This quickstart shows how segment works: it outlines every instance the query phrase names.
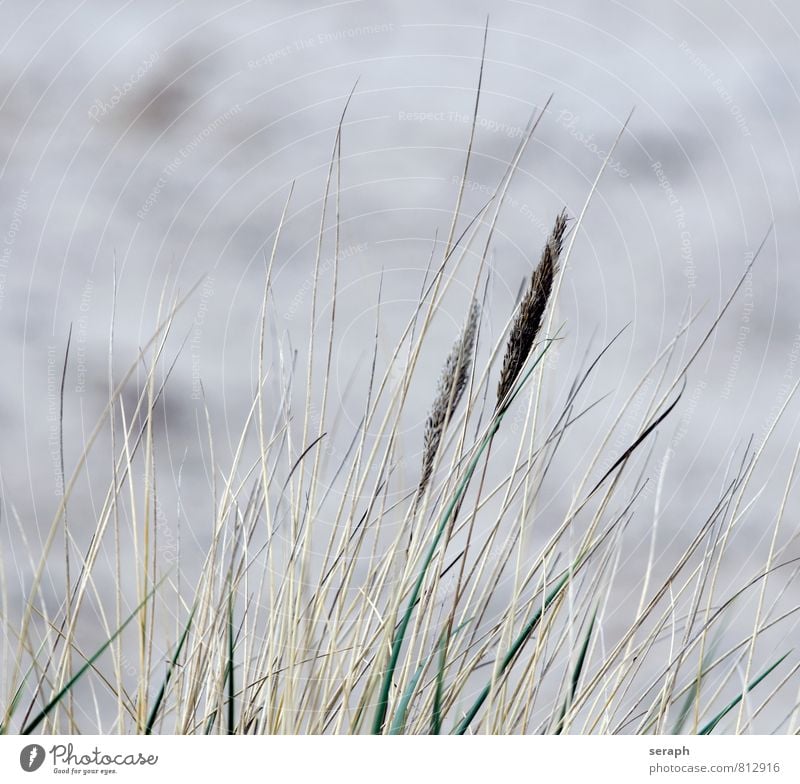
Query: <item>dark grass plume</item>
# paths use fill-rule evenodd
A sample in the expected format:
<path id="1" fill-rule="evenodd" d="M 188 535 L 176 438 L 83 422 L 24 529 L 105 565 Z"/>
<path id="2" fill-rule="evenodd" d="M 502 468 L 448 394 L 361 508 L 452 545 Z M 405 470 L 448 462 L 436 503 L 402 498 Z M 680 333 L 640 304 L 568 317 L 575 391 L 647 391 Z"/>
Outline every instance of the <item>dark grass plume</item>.
<path id="1" fill-rule="evenodd" d="M 463 395 L 469 378 L 480 312 L 479 304 L 474 300 L 471 305 L 465 327 L 448 356 L 442 370 L 437 389 L 437 393 L 426 423 L 421 476 L 417 496 L 417 504 L 423 496 L 430 479 L 444 432 Z"/>
<path id="2" fill-rule="evenodd" d="M 545 246 L 539 263 L 532 275 L 530 284 L 523 297 L 510 332 L 497 391 L 497 407 L 500 407 L 517 379 L 528 357 L 541 327 L 542 320 L 548 304 L 559 264 L 567 222 L 566 211 L 562 211 L 557 217 L 554 226 Z"/>

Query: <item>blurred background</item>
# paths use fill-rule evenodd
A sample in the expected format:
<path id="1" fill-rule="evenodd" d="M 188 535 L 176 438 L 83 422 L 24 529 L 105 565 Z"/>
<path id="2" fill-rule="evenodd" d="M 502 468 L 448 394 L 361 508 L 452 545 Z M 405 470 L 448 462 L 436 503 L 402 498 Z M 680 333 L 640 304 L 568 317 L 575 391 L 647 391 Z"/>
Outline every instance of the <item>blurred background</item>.
<path id="1" fill-rule="evenodd" d="M 764 249 L 724 320 L 690 372 L 679 415 L 660 433 L 660 455 L 670 450 L 661 499 L 659 550 L 682 552 L 719 497 L 732 462 L 762 442 L 800 377 L 798 136 L 800 132 L 800 9 L 795 3 L 579 1 L 330 2 L 9 2 L 0 4 L 0 479 L 3 559 L 9 596 L 21 603 L 32 570 L 19 531 L 36 547 L 49 527 L 62 490 L 57 415 L 66 336 L 72 328 L 64 407 L 65 463 L 69 475 L 107 401 L 113 305 L 114 378 L 119 379 L 155 330 L 163 290 L 184 294 L 201 281 L 175 324 L 175 364 L 163 402 L 157 444 L 163 535 L 181 530 L 187 552 L 205 553 L 211 518 L 203 394 L 216 439 L 218 464 L 229 462 L 252 400 L 265 261 L 292 184 L 294 188 L 275 264 L 271 337 L 305 362 L 315 255 L 324 187 L 337 125 L 351 89 L 341 146 L 341 262 L 332 407 L 342 443 L 349 443 L 363 407 L 364 357 L 371 353 L 380 280 L 384 295 L 378 362 L 386 364 L 417 301 L 432 250 L 446 240 L 469 137 L 487 13 L 488 37 L 474 148 L 458 230 L 484 205 L 501 179 L 531 118 L 553 97 L 520 164 L 490 246 L 484 352 L 501 331 L 560 208 L 579 215 L 605 155 L 633 110 L 576 238 L 554 319 L 564 327 L 548 399 L 557 407 L 586 356 L 629 324 L 587 388 L 587 400 L 609 394 L 581 437 L 564 443 L 574 456 L 554 466 L 553 499 L 570 497 L 589 446 L 596 447 L 636 383 L 690 312 L 702 310 L 674 364 L 692 353 L 766 236 Z M 738 585 L 764 559 L 797 442 L 800 405 L 789 401 L 752 483 L 760 502 L 735 530 L 725 582 Z M 425 416 L 442 361 L 464 319 L 478 268 L 477 247 L 459 271 L 421 359 L 409 409 L 403 432 L 405 487 L 414 487 Z M 103 435 L 69 512 L 77 543 L 85 544 L 108 486 L 108 444 Z M 626 532 L 632 591 L 647 555 L 653 498 Z M 334 234 L 324 234 L 320 323 L 328 316 Z M 781 545 L 796 534 L 797 493 L 789 493 Z M 56 557 L 42 589 L 59 600 L 63 565 Z M 640 405 L 613 444 L 618 454 L 637 431 Z M 136 373 L 123 399 L 131 412 L 144 377 Z M 800 638 L 792 618 L 781 635 Z"/>

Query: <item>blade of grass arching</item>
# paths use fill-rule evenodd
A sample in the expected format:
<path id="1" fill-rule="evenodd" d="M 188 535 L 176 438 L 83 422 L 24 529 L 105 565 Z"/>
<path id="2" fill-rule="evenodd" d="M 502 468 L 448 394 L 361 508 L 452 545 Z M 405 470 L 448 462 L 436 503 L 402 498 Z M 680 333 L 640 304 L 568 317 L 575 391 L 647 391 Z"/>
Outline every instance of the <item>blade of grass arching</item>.
<path id="1" fill-rule="evenodd" d="M 20 731 L 20 735 L 27 735 L 33 732 L 47 717 L 50 713 L 70 691 L 77 682 L 114 641 L 118 638 L 129 623 L 136 618 L 143 605 L 148 602 L 163 581 L 163 578 L 144 598 L 112 636 L 91 656 L 36 716 L 24 727 Z"/>
<path id="2" fill-rule="evenodd" d="M 472 620 L 470 619 L 453 631 L 451 635 L 446 635 L 446 629 L 442 634 L 439 645 L 420 664 L 411 679 L 398 705 L 390 730 L 389 734 L 402 734 L 404 730 L 407 716 L 408 707 L 413 696 L 419 680 L 431 659 L 438 652 L 441 658 L 442 654 L 446 649 L 445 643 L 449 641 L 449 637 L 455 635 L 465 627 Z"/>
<path id="3" fill-rule="evenodd" d="M 569 692 L 565 698 L 554 734 L 558 735 L 562 733 L 564 726 L 564 720 L 566 713 L 574 698 L 583 668 L 584 668 L 590 642 L 597 615 L 597 609 L 593 614 L 570 679 Z"/>
<path id="4" fill-rule="evenodd" d="M 175 650 L 175 652 L 168 666 L 167 672 L 156 697 L 145 727 L 145 735 L 151 734 L 162 702 L 163 700 L 184 645 L 187 639 L 193 619 L 196 607 L 194 607 L 191 612 Z"/>
<path id="5" fill-rule="evenodd" d="M 539 623 L 544 613 L 549 607 L 569 580 L 572 571 L 567 571 L 546 597 L 543 606 L 536 611 L 513 643 L 504 657 L 497 674 L 498 679 L 502 676 L 517 654 Z M 477 698 L 465 716 L 455 729 L 454 734 L 463 735 L 489 695 L 492 687 L 492 680 L 490 679 Z"/>
<path id="6" fill-rule="evenodd" d="M 61 487 L 65 486 L 64 435 L 63 433 L 65 385 L 72 334 L 72 324 L 70 324 L 67 338 L 61 377 L 60 392 L 58 442 L 60 479 Z M 64 544 L 66 597 L 65 616 L 65 621 L 68 625 L 72 616 L 71 594 L 70 547 L 70 534 L 66 503 L 63 514 L 64 530 Z M 76 730 L 74 722 L 74 704 L 71 693 L 68 697 L 67 714 L 70 724 L 70 732 L 74 734 Z M 66 660 L 66 672 L 69 677 L 72 673 L 72 651 L 67 647 L 64 653 Z"/>
<path id="7" fill-rule="evenodd" d="M 480 458 L 491 442 L 511 404 L 547 351 L 553 341 L 548 340 L 517 386 L 499 408 L 492 421 L 485 436 L 468 464 L 464 474 L 458 483 L 455 491 L 440 519 L 436 530 L 423 559 L 417 579 L 414 584 L 405 612 L 393 636 L 389 662 L 383 676 L 372 730 L 372 734 L 380 734 L 383 730 L 387 714 L 389 694 L 395 669 L 398 663 L 400 652 L 413 611 L 420 594 L 424 580 L 437 548 L 455 508 L 459 503 L 477 467 Z"/>
<path id="8" fill-rule="evenodd" d="M 593 495 L 609 476 L 611 476 L 618 467 L 624 464 L 641 443 L 670 415 L 682 398 L 686 385 L 686 380 L 684 376 L 684 382 L 680 392 L 671 405 L 645 428 L 633 442 L 619 457 L 596 484 L 589 495 Z"/>
<path id="9" fill-rule="evenodd" d="M 721 720 L 740 703 L 744 696 L 756 687 L 790 655 L 791 650 L 781 657 L 754 680 L 750 683 L 742 693 L 732 701 L 698 732 L 699 735 L 706 735 L 710 734 Z"/>

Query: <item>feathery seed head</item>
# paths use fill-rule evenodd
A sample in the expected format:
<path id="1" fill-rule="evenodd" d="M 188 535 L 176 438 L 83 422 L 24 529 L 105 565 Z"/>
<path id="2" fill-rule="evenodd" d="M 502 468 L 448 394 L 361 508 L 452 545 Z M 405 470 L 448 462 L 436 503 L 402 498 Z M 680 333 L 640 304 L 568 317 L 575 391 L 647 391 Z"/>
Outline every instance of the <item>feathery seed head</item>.
<path id="1" fill-rule="evenodd" d="M 504 400 L 513 387 L 527 359 L 540 328 L 549 299 L 559 264 L 567 222 L 566 211 L 562 211 L 557 217 L 552 231 L 544 247 L 540 261 L 532 275 L 530 284 L 522 299 L 510 332 L 497 391 L 497 409 L 501 406 Z"/>
<path id="2" fill-rule="evenodd" d="M 458 405 L 468 382 L 478 325 L 480 310 L 478 303 L 473 300 L 463 332 L 456 341 L 447 358 L 441 373 L 437 388 L 437 393 L 426 423 L 421 476 L 417 496 L 417 503 L 423 495 L 432 474 L 434 462 L 440 446 L 442 437 L 455 409 Z"/>

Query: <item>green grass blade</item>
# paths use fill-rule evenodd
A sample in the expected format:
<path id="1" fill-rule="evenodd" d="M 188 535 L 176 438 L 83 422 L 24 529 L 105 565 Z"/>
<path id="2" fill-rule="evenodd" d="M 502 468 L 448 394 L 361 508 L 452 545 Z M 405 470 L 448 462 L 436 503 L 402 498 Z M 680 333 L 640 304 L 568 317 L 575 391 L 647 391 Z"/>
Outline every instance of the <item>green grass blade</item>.
<path id="1" fill-rule="evenodd" d="M 228 665 L 227 663 L 228 679 L 227 734 L 232 736 L 235 732 L 235 702 L 234 659 L 234 641 L 233 612 L 232 593 L 229 593 L 228 606 Z"/>
<path id="2" fill-rule="evenodd" d="M 158 586 L 155 586 L 114 633 L 80 668 L 66 684 L 28 724 L 20 730 L 20 735 L 26 735 L 32 733 L 45 719 L 83 675 L 92 667 L 94 663 L 137 615 L 154 594 Z"/>
<path id="3" fill-rule="evenodd" d="M 420 663 L 410 681 L 398 705 L 389 733 L 394 735 L 403 734 L 405 727 L 406 717 L 409 704 L 421 676 L 427 664 L 430 656 L 426 660 Z"/>
<path id="4" fill-rule="evenodd" d="M 145 727 L 145 735 L 151 735 L 160 707 L 171 679 L 189 632 L 194 616 L 195 608 L 193 608 L 190 614 L 173 656 L 169 662 L 167 672 L 155 700 Z"/>
<path id="5" fill-rule="evenodd" d="M 528 622 L 511 646 L 502 661 L 498 674 L 498 679 L 503 674 L 536 627 L 540 621 L 543 615 L 569 580 L 570 572 L 567 572 L 558 582 L 545 599 L 544 606 L 537 610 Z M 454 734 L 460 735 L 464 734 L 487 698 L 491 690 L 492 682 L 491 678 L 482 690 L 470 709 L 454 731 Z"/>
<path id="6" fill-rule="evenodd" d="M 702 679 L 703 673 L 701 672 L 694 680 L 692 686 L 686 696 L 672 730 L 671 734 L 678 735 L 682 732 L 690 713 L 692 706 L 697 698 L 701 688 Z"/>
<path id="7" fill-rule="evenodd" d="M 748 693 L 753 689 L 784 661 L 790 655 L 791 651 L 785 654 L 748 685 L 744 692 L 733 700 L 719 713 L 699 731 L 698 735 L 706 735 L 710 734 L 720 721 L 734 708 L 740 703 L 746 693 Z"/>
<path id="8" fill-rule="evenodd" d="M 496 413 L 489 430 L 470 461 L 454 493 L 442 515 L 433 538 L 426 552 L 416 581 L 414 585 L 404 614 L 394 633 L 389 662 L 383 676 L 372 729 L 372 734 L 381 734 L 384 728 L 388 707 L 389 693 L 407 629 L 427 572 L 452 514 L 463 496 L 481 457 L 499 428 L 505 413 L 547 351 L 553 339 L 546 341 L 542 350 L 523 377 L 505 405 Z"/>
<path id="9" fill-rule="evenodd" d="M 557 735 L 562 733 L 564 720 L 567 711 L 574 699 L 579 681 L 585 664 L 592 633 L 596 621 L 597 611 L 595 610 L 586 633 L 574 668 L 571 676 L 569 690 L 568 694 L 565 698 L 561 711 L 558 723 L 554 733 Z"/>
<path id="10" fill-rule="evenodd" d="M 449 635 L 445 636 L 445 630 L 436 649 L 429 654 L 418 666 L 399 702 L 389 733 L 390 734 L 401 734 L 404 732 L 407 715 L 408 707 L 413 696 L 419 680 L 427 665 L 435 654 L 439 652 L 440 656 L 440 660 L 446 648 L 446 642 L 460 631 L 467 626 L 471 619 L 469 619 L 460 625 Z"/>
<path id="11" fill-rule="evenodd" d="M 500 420 L 499 415 L 495 420 L 490 430 L 473 457 L 442 517 L 424 558 L 406 610 L 395 632 L 388 666 L 384 675 L 373 725 L 373 734 L 379 734 L 383 731 L 388 705 L 389 692 L 401 649 L 414 607 L 420 594 L 426 574 L 451 515 L 466 488 L 468 482 L 475 470 L 479 460 L 492 437 L 496 433 Z"/>
<path id="12" fill-rule="evenodd" d="M 681 734 L 690 713 L 692 707 L 700 691 L 702 684 L 702 680 L 708 667 L 714 659 L 717 648 L 716 642 L 703 657 L 700 670 L 686 696 L 684 700 L 677 718 L 670 734 L 677 735 Z"/>
<path id="13" fill-rule="evenodd" d="M 446 664 L 447 650 L 448 646 L 443 644 L 440 648 L 439 653 L 439 660 L 435 685 L 434 699 L 432 707 L 431 724 L 430 734 L 437 735 L 441 734 L 442 718 L 442 699 L 444 683 L 444 672 Z M 449 635 L 447 640 L 449 643 Z"/>

